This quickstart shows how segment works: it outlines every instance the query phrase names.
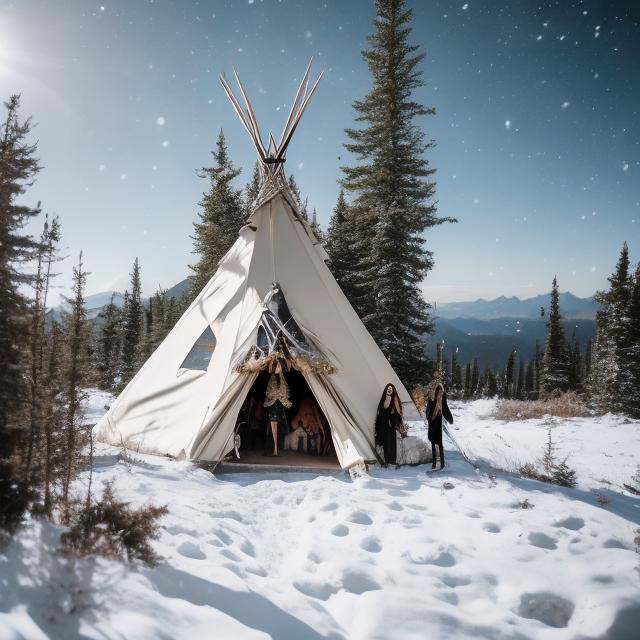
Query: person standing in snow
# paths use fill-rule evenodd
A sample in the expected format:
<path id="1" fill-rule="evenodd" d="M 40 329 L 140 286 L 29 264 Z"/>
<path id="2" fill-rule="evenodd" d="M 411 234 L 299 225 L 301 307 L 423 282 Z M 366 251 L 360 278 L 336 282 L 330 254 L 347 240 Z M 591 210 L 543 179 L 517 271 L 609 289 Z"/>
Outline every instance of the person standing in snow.
<path id="1" fill-rule="evenodd" d="M 395 387 L 393 384 L 389 383 L 384 390 L 378 406 L 375 427 L 375 444 L 383 448 L 385 464 L 396 464 L 397 452 L 397 431 L 402 432 L 403 422 L 402 405 Z"/>
<path id="2" fill-rule="evenodd" d="M 447 396 L 441 381 L 441 373 L 439 369 L 433 372 L 433 380 L 429 385 L 427 389 L 427 393 L 426 416 L 428 424 L 428 438 L 431 443 L 432 449 L 432 469 L 436 469 L 436 445 L 439 449 L 440 459 L 440 468 L 442 469 L 445 465 L 445 460 L 442 439 L 442 422 L 443 416 L 451 424 L 453 424 L 453 418 L 447 403 Z"/>
<path id="3" fill-rule="evenodd" d="M 287 423 L 286 410 L 292 406 L 289 388 L 284 376 L 281 362 L 278 360 L 276 365 L 275 372 L 271 374 L 267 387 L 265 396 L 264 405 L 271 428 L 271 433 L 273 440 L 273 450 L 272 455 L 278 456 L 279 427 L 282 427 L 281 431 L 284 435 Z"/>

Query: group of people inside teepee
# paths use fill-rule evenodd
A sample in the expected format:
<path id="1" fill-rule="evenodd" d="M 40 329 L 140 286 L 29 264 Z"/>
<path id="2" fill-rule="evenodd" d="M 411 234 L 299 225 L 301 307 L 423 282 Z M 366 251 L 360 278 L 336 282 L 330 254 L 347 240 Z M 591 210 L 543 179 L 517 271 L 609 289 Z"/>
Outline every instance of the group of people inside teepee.
<path id="1" fill-rule="evenodd" d="M 261 422 L 267 425 L 262 442 L 264 455 L 279 456 L 283 449 L 326 455 L 333 453 L 328 425 L 314 399 L 309 395 L 297 399 L 295 416 L 290 422 L 288 418 L 293 406 L 293 397 L 285 376 L 286 367 L 278 360 L 270 373 L 262 402 L 258 400 L 260 394 L 250 393 L 240 413 L 239 426 L 243 441 L 248 441 L 250 447 Z M 390 383 L 385 386 L 377 408 L 375 423 L 375 446 L 381 461 L 386 465 L 396 465 L 398 438 L 405 438 L 407 434 L 400 397 L 394 385 Z M 436 370 L 425 394 L 425 410 L 432 455 L 432 469 L 436 468 L 438 459 L 442 469 L 445 465 L 443 442 L 443 419 L 453 424 L 453 418 L 447 403 L 447 395 L 441 380 L 441 372 Z"/>

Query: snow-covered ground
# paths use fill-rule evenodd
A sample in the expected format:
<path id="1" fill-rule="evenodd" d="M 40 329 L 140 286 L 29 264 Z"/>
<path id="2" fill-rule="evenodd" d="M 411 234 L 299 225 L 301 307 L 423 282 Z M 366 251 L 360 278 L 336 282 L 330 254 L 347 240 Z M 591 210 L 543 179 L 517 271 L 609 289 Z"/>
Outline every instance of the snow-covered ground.
<path id="1" fill-rule="evenodd" d="M 68 562 L 52 554 L 59 533 L 53 526 L 32 521 L 0 556 L 0 638 L 125 638 L 130 639 L 269 638 L 430 639 L 441 638 L 631 640 L 640 637 L 640 558 L 632 543 L 640 518 L 640 499 L 619 493 L 615 485 L 592 489 L 590 474 L 603 475 L 607 469 L 596 467 L 590 433 L 609 429 L 621 447 L 609 450 L 611 466 L 634 466 L 626 454 L 638 452 L 638 431 L 606 420 L 595 427 L 586 422 L 557 423 L 555 433 L 574 433 L 571 446 L 577 446 L 578 423 L 585 436 L 572 459 L 581 479 L 578 489 L 563 489 L 495 472 L 476 471 L 458 454 L 450 453 L 448 470 L 427 476 L 424 467 L 372 471 L 369 476 L 298 474 L 233 474 L 215 476 L 189 463 L 139 454 L 132 465 L 119 459 L 117 449 L 99 444 L 96 459 L 96 482 L 113 479 L 119 495 L 137 504 L 167 504 L 171 513 L 162 520 L 162 536 L 154 546 L 164 559 L 156 569 L 134 568 L 105 558 Z M 544 427 L 531 424 L 504 425 L 478 417 L 489 412 L 489 404 L 455 405 L 457 439 L 484 460 L 535 459 L 547 434 Z M 92 397 L 96 416 L 105 398 Z M 605 494 L 611 503 L 599 505 L 597 496 Z"/>

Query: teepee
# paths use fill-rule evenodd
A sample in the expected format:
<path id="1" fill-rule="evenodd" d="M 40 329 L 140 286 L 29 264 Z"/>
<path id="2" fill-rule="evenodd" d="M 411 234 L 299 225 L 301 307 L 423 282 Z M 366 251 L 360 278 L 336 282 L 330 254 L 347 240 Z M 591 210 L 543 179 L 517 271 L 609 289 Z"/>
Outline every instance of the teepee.
<path id="1" fill-rule="evenodd" d="M 419 417 L 409 394 L 351 306 L 325 264 L 328 257 L 309 224 L 303 217 L 289 188 L 284 169 L 287 148 L 322 75 L 310 86 L 311 61 L 298 88 L 279 143 L 270 134 L 265 148 L 252 107 L 234 69 L 242 105 L 222 75 L 221 83 L 257 151 L 262 184 L 251 214 L 233 246 L 221 260 L 215 274 L 96 426 L 96 438 L 117 445 L 124 444 L 143 452 L 197 460 L 218 461 L 233 449 L 237 416 L 257 376 L 281 357 L 303 375 L 329 425 L 336 455 L 342 468 L 377 459 L 374 441 L 375 412 L 384 387 L 389 381 L 397 387 L 407 419 Z"/>

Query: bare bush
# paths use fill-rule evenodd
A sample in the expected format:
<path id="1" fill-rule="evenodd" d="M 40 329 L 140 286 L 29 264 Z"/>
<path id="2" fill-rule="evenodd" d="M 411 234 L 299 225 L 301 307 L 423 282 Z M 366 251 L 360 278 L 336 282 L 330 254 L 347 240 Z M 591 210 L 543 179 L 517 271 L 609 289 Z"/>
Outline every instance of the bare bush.
<path id="1" fill-rule="evenodd" d="M 118 500 L 110 483 L 106 484 L 101 499 L 93 503 L 77 503 L 71 506 L 69 515 L 70 529 L 61 535 L 61 543 L 60 552 L 67 557 L 84 557 L 90 555 L 102 555 L 132 562 L 139 561 L 149 566 L 157 565 L 159 559 L 150 544 L 151 540 L 157 539 L 159 535 L 157 520 L 168 512 L 166 507 L 147 506 L 137 509 L 131 507 L 129 503 Z"/>
<path id="2" fill-rule="evenodd" d="M 590 411 L 575 392 L 568 392 L 537 400 L 498 400 L 494 415 L 496 419 L 508 421 L 524 420 L 549 416 L 554 416 L 566 418 L 571 417 L 581 417 L 590 415 Z"/>

